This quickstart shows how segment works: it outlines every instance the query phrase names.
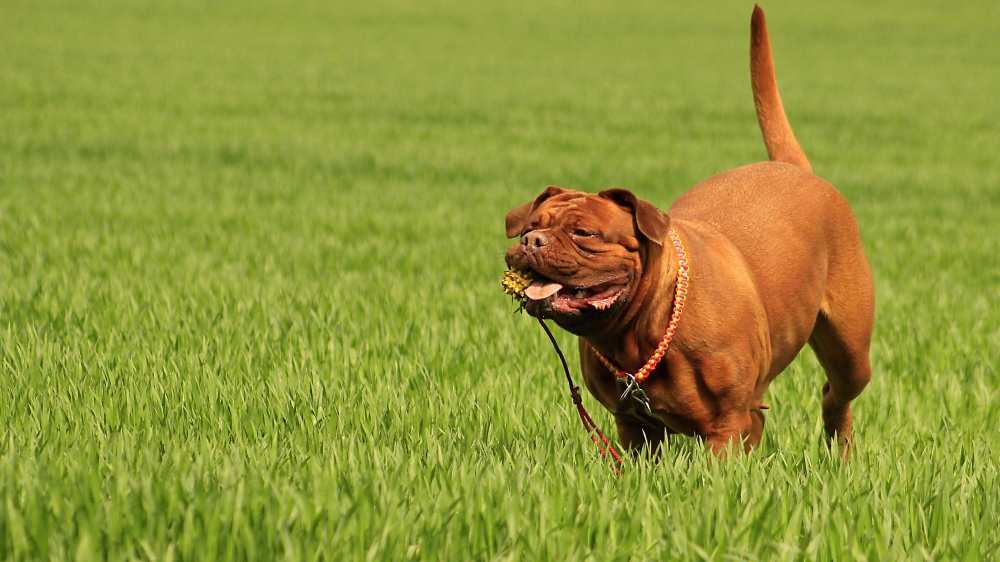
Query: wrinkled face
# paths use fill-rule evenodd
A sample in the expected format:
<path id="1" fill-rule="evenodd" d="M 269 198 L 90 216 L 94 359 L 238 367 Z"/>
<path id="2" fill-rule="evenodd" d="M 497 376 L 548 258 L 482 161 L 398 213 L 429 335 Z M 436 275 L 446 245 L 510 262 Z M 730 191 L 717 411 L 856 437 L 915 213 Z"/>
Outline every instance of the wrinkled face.
<path id="1" fill-rule="evenodd" d="M 646 205 L 652 221 L 665 232 L 670 219 L 645 202 L 637 200 L 625 190 L 609 190 L 596 195 L 550 187 L 533 202 L 511 212 L 507 218 L 507 235 L 518 239 L 506 252 L 505 261 L 510 268 L 534 271 L 535 282 L 525 290 L 527 299 L 526 310 L 533 315 L 541 313 L 571 332 L 582 335 L 593 332 L 617 317 L 633 296 L 642 274 L 642 245 L 649 243 L 644 230 L 637 227 L 636 207 Z"/>

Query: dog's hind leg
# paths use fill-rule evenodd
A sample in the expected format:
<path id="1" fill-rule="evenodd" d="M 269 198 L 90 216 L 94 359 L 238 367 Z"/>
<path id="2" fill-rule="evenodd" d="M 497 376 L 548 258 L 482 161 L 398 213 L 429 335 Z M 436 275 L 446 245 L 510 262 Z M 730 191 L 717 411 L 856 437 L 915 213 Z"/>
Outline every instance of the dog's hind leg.
<path id="1" fill-rule="evenodd" d="M 827 295 L 824 300 L 809 342 L 826 373 L 827 380 L 822 389 L 822 406 L 825 431 L 831 440 L 835 438 L 841 446 L 846 460 L 851 445 L 852 427 L 851 401 L 861 393 L 870 380 L 872 371 L 869 359 L 869 354 L 874 316 L 874 288 L 869 268 L 862 254 L 861 260 L 856 260 L 853 267 L 842 267 L 836 277 L 828 281 Z"/>

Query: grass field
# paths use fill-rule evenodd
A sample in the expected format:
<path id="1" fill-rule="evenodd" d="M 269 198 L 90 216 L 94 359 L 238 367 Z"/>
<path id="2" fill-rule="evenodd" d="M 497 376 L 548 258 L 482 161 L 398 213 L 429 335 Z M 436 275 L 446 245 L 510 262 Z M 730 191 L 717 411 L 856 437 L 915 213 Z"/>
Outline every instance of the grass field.
<path id="1" fill-rule="evenodd" d="M 0 556 L 9 559 L 597 559 L 996 559 L 1000 554 L 1000 238 L 1000 4 L 993 2 L 766 2 L 778 75 L 788 116 L 816 171 L 843 191 L 856 212 L 877 283 L 878 309 L 872 356 L 875 378 L 855 405 L 858 454 L 844 467 L 823 446 L 818 392 L 824 376 L 808 350 L 771 386 L 764 442 L 754 453 L 711 466 L 699 442 L 679 438 L 658 463 L 639 458 L 614 479 L 579 426 L 553 353 L 542 332 L 501 294 L 504 214 L 550 184 L 587 190 L 624 186 L 665 208 L 685 189 L 716 172 L 766 158 L 754 115 L 747 66 L 750 2 L 679 3 L 574 1 L 281 3 L 1 0 L 0 5 Z M 604 430 L 612 430 L 610 416 L 587 396 L 586 404 Z"/>

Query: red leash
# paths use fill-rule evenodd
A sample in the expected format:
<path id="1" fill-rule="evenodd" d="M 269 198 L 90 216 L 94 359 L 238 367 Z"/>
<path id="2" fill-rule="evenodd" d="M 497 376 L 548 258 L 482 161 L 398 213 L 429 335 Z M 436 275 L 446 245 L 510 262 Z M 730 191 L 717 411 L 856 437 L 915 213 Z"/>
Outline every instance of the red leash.
<path id="1" fill-rule="evenodd" d="M 625 466 L 622 459 L 606 437 L 593 420 L 582 404 L 582 399 L 579 392 L 579 388 L 573 384 L 569 368 L 564 356 L 554 336 L 541 317 L 539 312 L 537 319 L 549 338 L 561 361 L 570 389 L 573 401 L 576 406 L 585 429 L 599 450 L 602 456 L 606 458 L 609 451 L 618 465 L 611 463 L 611 467 L 617 475 L 621 475 L 618 466 Z M 601 441 L 605 445 L 602 448 Z"/>

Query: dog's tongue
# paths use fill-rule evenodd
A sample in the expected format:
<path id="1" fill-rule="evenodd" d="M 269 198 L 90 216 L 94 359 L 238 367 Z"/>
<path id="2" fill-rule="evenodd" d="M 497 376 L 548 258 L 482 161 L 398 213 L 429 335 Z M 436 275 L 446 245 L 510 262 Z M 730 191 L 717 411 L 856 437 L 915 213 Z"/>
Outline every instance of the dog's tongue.
<path id="1" fill-rule="evenodd" d="M 563 287 L 561 284 L 549 281 L 534 281 L 529 287 L 525 288 L 524 293 L 529 299 L 537 301 L 546 299 L 559 291 Z"/>

